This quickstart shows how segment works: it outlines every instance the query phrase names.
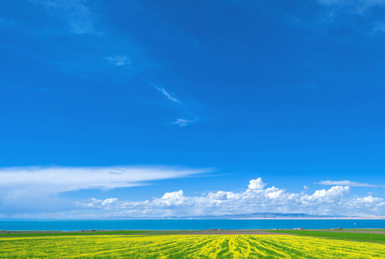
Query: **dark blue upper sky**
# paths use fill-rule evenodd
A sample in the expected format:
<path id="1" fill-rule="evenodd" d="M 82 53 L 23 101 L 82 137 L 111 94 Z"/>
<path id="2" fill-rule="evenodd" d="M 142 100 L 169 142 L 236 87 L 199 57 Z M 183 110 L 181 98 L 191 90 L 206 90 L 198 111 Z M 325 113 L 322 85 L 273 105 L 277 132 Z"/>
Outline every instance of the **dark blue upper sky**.
<path id="1" fill-rule="evenodd" d="M 306 184 L 311 192 L 322 187 L 317 182 L 346 180 L 376 185 L 384 183 L 385 159 L 385 87 L 385 2 L 323 0 L 209 1 L 150 1 L 44 0 L 16 1 L 0 1 L 0 167 L 53 166 L 81 167 L 122 165 L 181 166 L 192 168 L 211 168 L 211 173 L 202 177 L 164 180 L 148 186 L 110 190 L 108 195 L 133 200 L 162 196 L 164 192 L 182 189 L 189 195 L 220 190 L 236 191 L 245 187 L 250 179 L 262 177 L 266 182 L 299 193 Z M 60 195 L 71 198 L 106 197 L 105 191 L 81 190 Z M 379 197 L 385 197 L 383 188 L 356 187 L 353 195 L 366 195 L 370 192 Z"/>

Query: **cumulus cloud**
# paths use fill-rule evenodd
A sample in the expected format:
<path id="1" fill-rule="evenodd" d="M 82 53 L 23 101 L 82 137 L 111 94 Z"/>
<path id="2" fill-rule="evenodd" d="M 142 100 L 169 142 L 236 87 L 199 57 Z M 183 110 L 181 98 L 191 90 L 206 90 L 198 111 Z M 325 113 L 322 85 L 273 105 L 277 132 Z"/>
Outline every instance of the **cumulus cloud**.
<path id="1" fill-rule="evenodd" d="M 181 189 L 180 191 L 172 192 L 165 193 L 161 199 L 168 200 L 172 200 L 179 199 L 183 197 L 184 193 Z"/>
<path id="2" fill-rule="evenodd" d="M 366 187 L 380 187 L 385 188 L 385 186 L 381 185 L 375 185 L 364 183 L 354 182 L 347 180 L 337 181 L 333 181 L 327 180 L 325 181 L 321 181 L 317 184 L 326 185 L 342 185 L 349 186 Z"/>
<path id="3" fill-rule="evenodd" d="M 305 196 L 304 195 L 303 200 L 307 202 L 318 203 L 332 203 L 341 200 L 343 196 L 349 193 L 350 191 L 350 187 L 348 186 L 342 187 L 344 186 L 334 186 L 328 190 L 322 189 L 324 190 L 317 190 L 313 195 L 309 196 Z"/>
<path id="4" fill-rule="evenodd" d="M 223 191 L 219 191 L 216 193 L 208 193 L 207 197 L 210 199 L 215 200 L 226 200 L 227 198 L 227 193 Z"/>
<path id="5" fill-rule="evenodd" d="M 113 205 L 117 203 L 118 199 L 116 198 L 108 198 L 104 200 L 102 200 L 93 198 L 87 203 L 83 203 L 77 202 L 77 205 L 88 208 L 97 208 L 102 209 L 100 208 L 108 209 Z"/>
<path id="6" fill-rule="evenodd" d="M 28 0 L 33 3 L 41 4 L 50 15 L 55 16 L 65 21 L 70 31 L 76 34 L 92 34 L 96 33 L 94 26 L 96 19 L 95 15 L 89 9 L 86 4 L 87 0 Z"/>
<path id="7" fill-rule="evenodd" d="M 266 184 L 263 182 L 261 178 L 257 178 L 259 179 L 251 180 L 249 185 L 248 186 L 249 189 L 254 190 L 262 190 Z"/>
<path id="8" fill-rule="evenodd" d="M 318 215 L 382 215 L 385 211 L 385 203 L 383 199 L 370 196 L 350 199 L 345 197 L 350 193 L 350 186 L 334 186 L 329 189 L 318 190 L 310 195 L 303 193 L 289 193 L 284 190 L 273 186 L 268 188 L 261 178 L 250 180 L 248 189 L 241 192 L 228 192 L 224 191 L 212 192 L 195 197 L 185 196 L 183 191 L 167 192 L 160 198 L 138 202 L 120 201 L 115 204 L 115 207 L 103 208 L 100 204 L 104 201 L 99 201 L 99 206 L 108 217 L 154 217 L 179 216 L 225 215 L 244 214 L 265 212 L 280 213 L 306 213 Z"/>
<path id="9" fill-rule="evenodd" d="M 260 178 L 250 180 L 247 190 L 237 192 L 227 191 L 208 192 L 198 196 L 186 196 L 182 190 L 167 192 L 162 196 L 148 200 L 138 201 L 118 200 L 117 198 L 97 199 L 93 198 L 88 200 L 77 201 L 68 208 L 71 212 L 71 217 L 84 218 L 96 218 L 105 217 L 110 218 L 119 217 L 157 217 L 180 216 L 231 215 L 267 212 L 274 213 L 304 213 L 316 215 L 335 215 L 356 216 L 385 215 L 385 203 L 384 199 L 370 195 L 365 197 L 349 196 L 351 190 L 349 186 L 336 185 L 328 189 L 317 190 L 311 194 L 307 194 L 303 191 L 298 193 L 288 192 L 284 189 L 273 186 L 266 188 L 267 184 Z M 109 169 L 102 172 L 112 177 L 119 177 L 125 174 L 124 169 Z M 41 217 L 58 217 L 62 212 L 55 213 L 51 211 L 51 213 L 46 213 Z M 177 172 L 177 176 L 201 172 Z M 33 213 L 18 215 L 18 217 L 32 217 Z M 123 172 L 122 175 L 111 175 L 110 172 Z M 54 181 L 54 185 L 58 188 L 63 188 Z M 114 180 L 112 186 L 116 186 Z M 135 179 L 134 183 L 139 182 Z"/>

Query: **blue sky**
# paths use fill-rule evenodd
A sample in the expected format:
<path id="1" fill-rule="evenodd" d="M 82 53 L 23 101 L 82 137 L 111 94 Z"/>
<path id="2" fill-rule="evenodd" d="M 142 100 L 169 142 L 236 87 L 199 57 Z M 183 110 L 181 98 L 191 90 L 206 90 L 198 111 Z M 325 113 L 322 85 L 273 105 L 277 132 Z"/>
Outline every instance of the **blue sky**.
<path id="1" fill-rule="evenodd" d="M 385 47 L 385 4 L 384 0 L 213 1 L 123 1 L 71 0 L 6 0 L 0 2 L 0 190 L 0 217 L 33 218 L 179 216 L 268 212 L 307 213 L 314 214 L 385 215 L 384 163 L 385 149 L 384 91 Z"/>

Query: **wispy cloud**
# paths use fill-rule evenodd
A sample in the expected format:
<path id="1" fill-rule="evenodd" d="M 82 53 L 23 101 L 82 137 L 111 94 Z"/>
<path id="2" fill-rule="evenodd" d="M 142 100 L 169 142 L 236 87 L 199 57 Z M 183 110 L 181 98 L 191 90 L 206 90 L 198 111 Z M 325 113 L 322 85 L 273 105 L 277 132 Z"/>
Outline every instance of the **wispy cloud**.
<path id="1" fill-rule="evenodd" d="M 77 34 L 95 34 L 96 32 L 94 25 L 96 21 L 96 17 L 89 9 L 86 4 L 86 0 L 29 0 L 30 2 L 35 3 L 41 4 L 46 10 L 50 15 L 55 16 L 65 21 L 71 32 Z"/>
<path id="2" fill-rule="evenodd" d="M 341 10 L 343 10 L 352 14 L 365 14 L 366 11 L 373 7 L 380 6 L 385 6 L 385 0 L 316 0 L 322 5 L 340 9 Z"/>
<path id="3" fill-rule="evenodd" d="M 385 31 L 385 23 L 383 22 L 378 22 L 374 24 L 373 31 L 375 33 L 384 33 Z"/>
<path id="4" fill-rule="evenodd" d="M 109 190 L 115 188 L 119 188 L 148 185 L 148 181 L 182 178 L 205 173 L 213 171 L 210 169 L 195 169 L 178 167 L 154 166 L 111 166 L 109 167 L 26 167 L 0 168 L 0 211 L 4 211 L 9 215 L 16 212 L 28 213 L 32 211 L 41 211 L 50 212 L 68 210 L 79 208 L 75 202 L 67 199 L 59 198 L 59 193 L 89 189 L 98 189 Z M 103 202 L 102 206 L 113 203 L 114 199 Z"/>
<path id="5" fill-rule="evenodd" d="M 12 28 L 14 26 L 23 26 L 24 24 L 22 22 L 18 20 L 14 20 L 7 17 L 8 18 L 0 17 L 0 28 L 8 29 L 8 30 Z"/>
<path id="6" fill-rule="evenodd" d="M 162 87 L 154 87 L 157 89 L 171 101 L 174 102 L 182 104 L 178 99 L 174 97 Z"/>
<path id="7" fill-rule="evenodd" d="M 111 167 L 26 167 L 4 168 L 0 169 L 0 184 L 1 192 L 7 191 L 12 192 L 17 190 L 25 192 L 34 192 L 55 193 L 85 189 L 97 188 L 104 189 L 109 189 L 123 187 L 128 187 L 142 185 L 147 181 L 185 177 L 191 175 L 203 173 L 209 171 L 204 169 L 190 169 L 171 167 L 156 167 L 115 166 Z"/>
<path id="8" fill-rule="evenodd" d="M 182 119 L 178 118 L 175 122 L 171 123 L 175 125 L 180 125 L 178 126 L 183 127 L 187 125 L 188 124 L 195 122 L 197 120 L 192 120 Z"/>
<path id="9" fill-rule="evenodd" d="M 317 0 L 319 3 L 327 5 L 365 5 L 371 7 L 371 6 L 380 5 L 385 5 L 385 0 Z"/>
<path id="10" fill-rule="evenodd" d="M 337 181 L 333 181 L 327 180 L 325 181 L 321 181 L 317 184 L 326 185 L 342 185 L 349 186 L 366 187 L 378 187 L 385 188 L 385 186 L 383 185 L 376 185 L 364 183 L 354 182 L 347 180 Z"/>
<path id="11" fill-rule="evenodd" d="M 105 58 L 108 60 L 114 65 L 117 66 L 123 66 L 131 64 L 131 63 L 130 59 L 126 56 L 122 56 L 118 55 L 117 56 L 109 57 Z"/>

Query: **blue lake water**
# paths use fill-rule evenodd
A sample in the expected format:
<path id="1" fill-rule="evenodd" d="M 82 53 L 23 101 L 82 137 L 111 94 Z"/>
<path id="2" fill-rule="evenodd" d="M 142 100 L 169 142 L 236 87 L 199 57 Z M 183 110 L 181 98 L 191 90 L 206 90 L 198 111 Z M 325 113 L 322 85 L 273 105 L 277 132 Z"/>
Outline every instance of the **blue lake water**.
<path id="1" fill-rule="evenodd" d="M 0 221 L 0 230 L 57 230 L 68 231 L 89 230 L 93 229 L 98 230 L 106 229 L 109 230 L 125 230 L 129 229 L 138 230 L 197 230 L 218 228 L 225 229 L 270 229 L 277 228 L 288 229 L 300 227 L 308 229 L 317 229 L 341 227 L 342 228 L 380 228 L 385 229 L 385 220 L 343 219 L 329 219 L 325 220 L 299 219 L 292 220 L 282 219 L 243 220 L 236 219 L 232 220 L 220 220 L 216 219 L 206 220 L 173 220 L 158 220 L 55 220 L 45 221 L 41 220 L 27 221 L 23 220 L 19 221 L 10 221 L 8 220 Z"/>

